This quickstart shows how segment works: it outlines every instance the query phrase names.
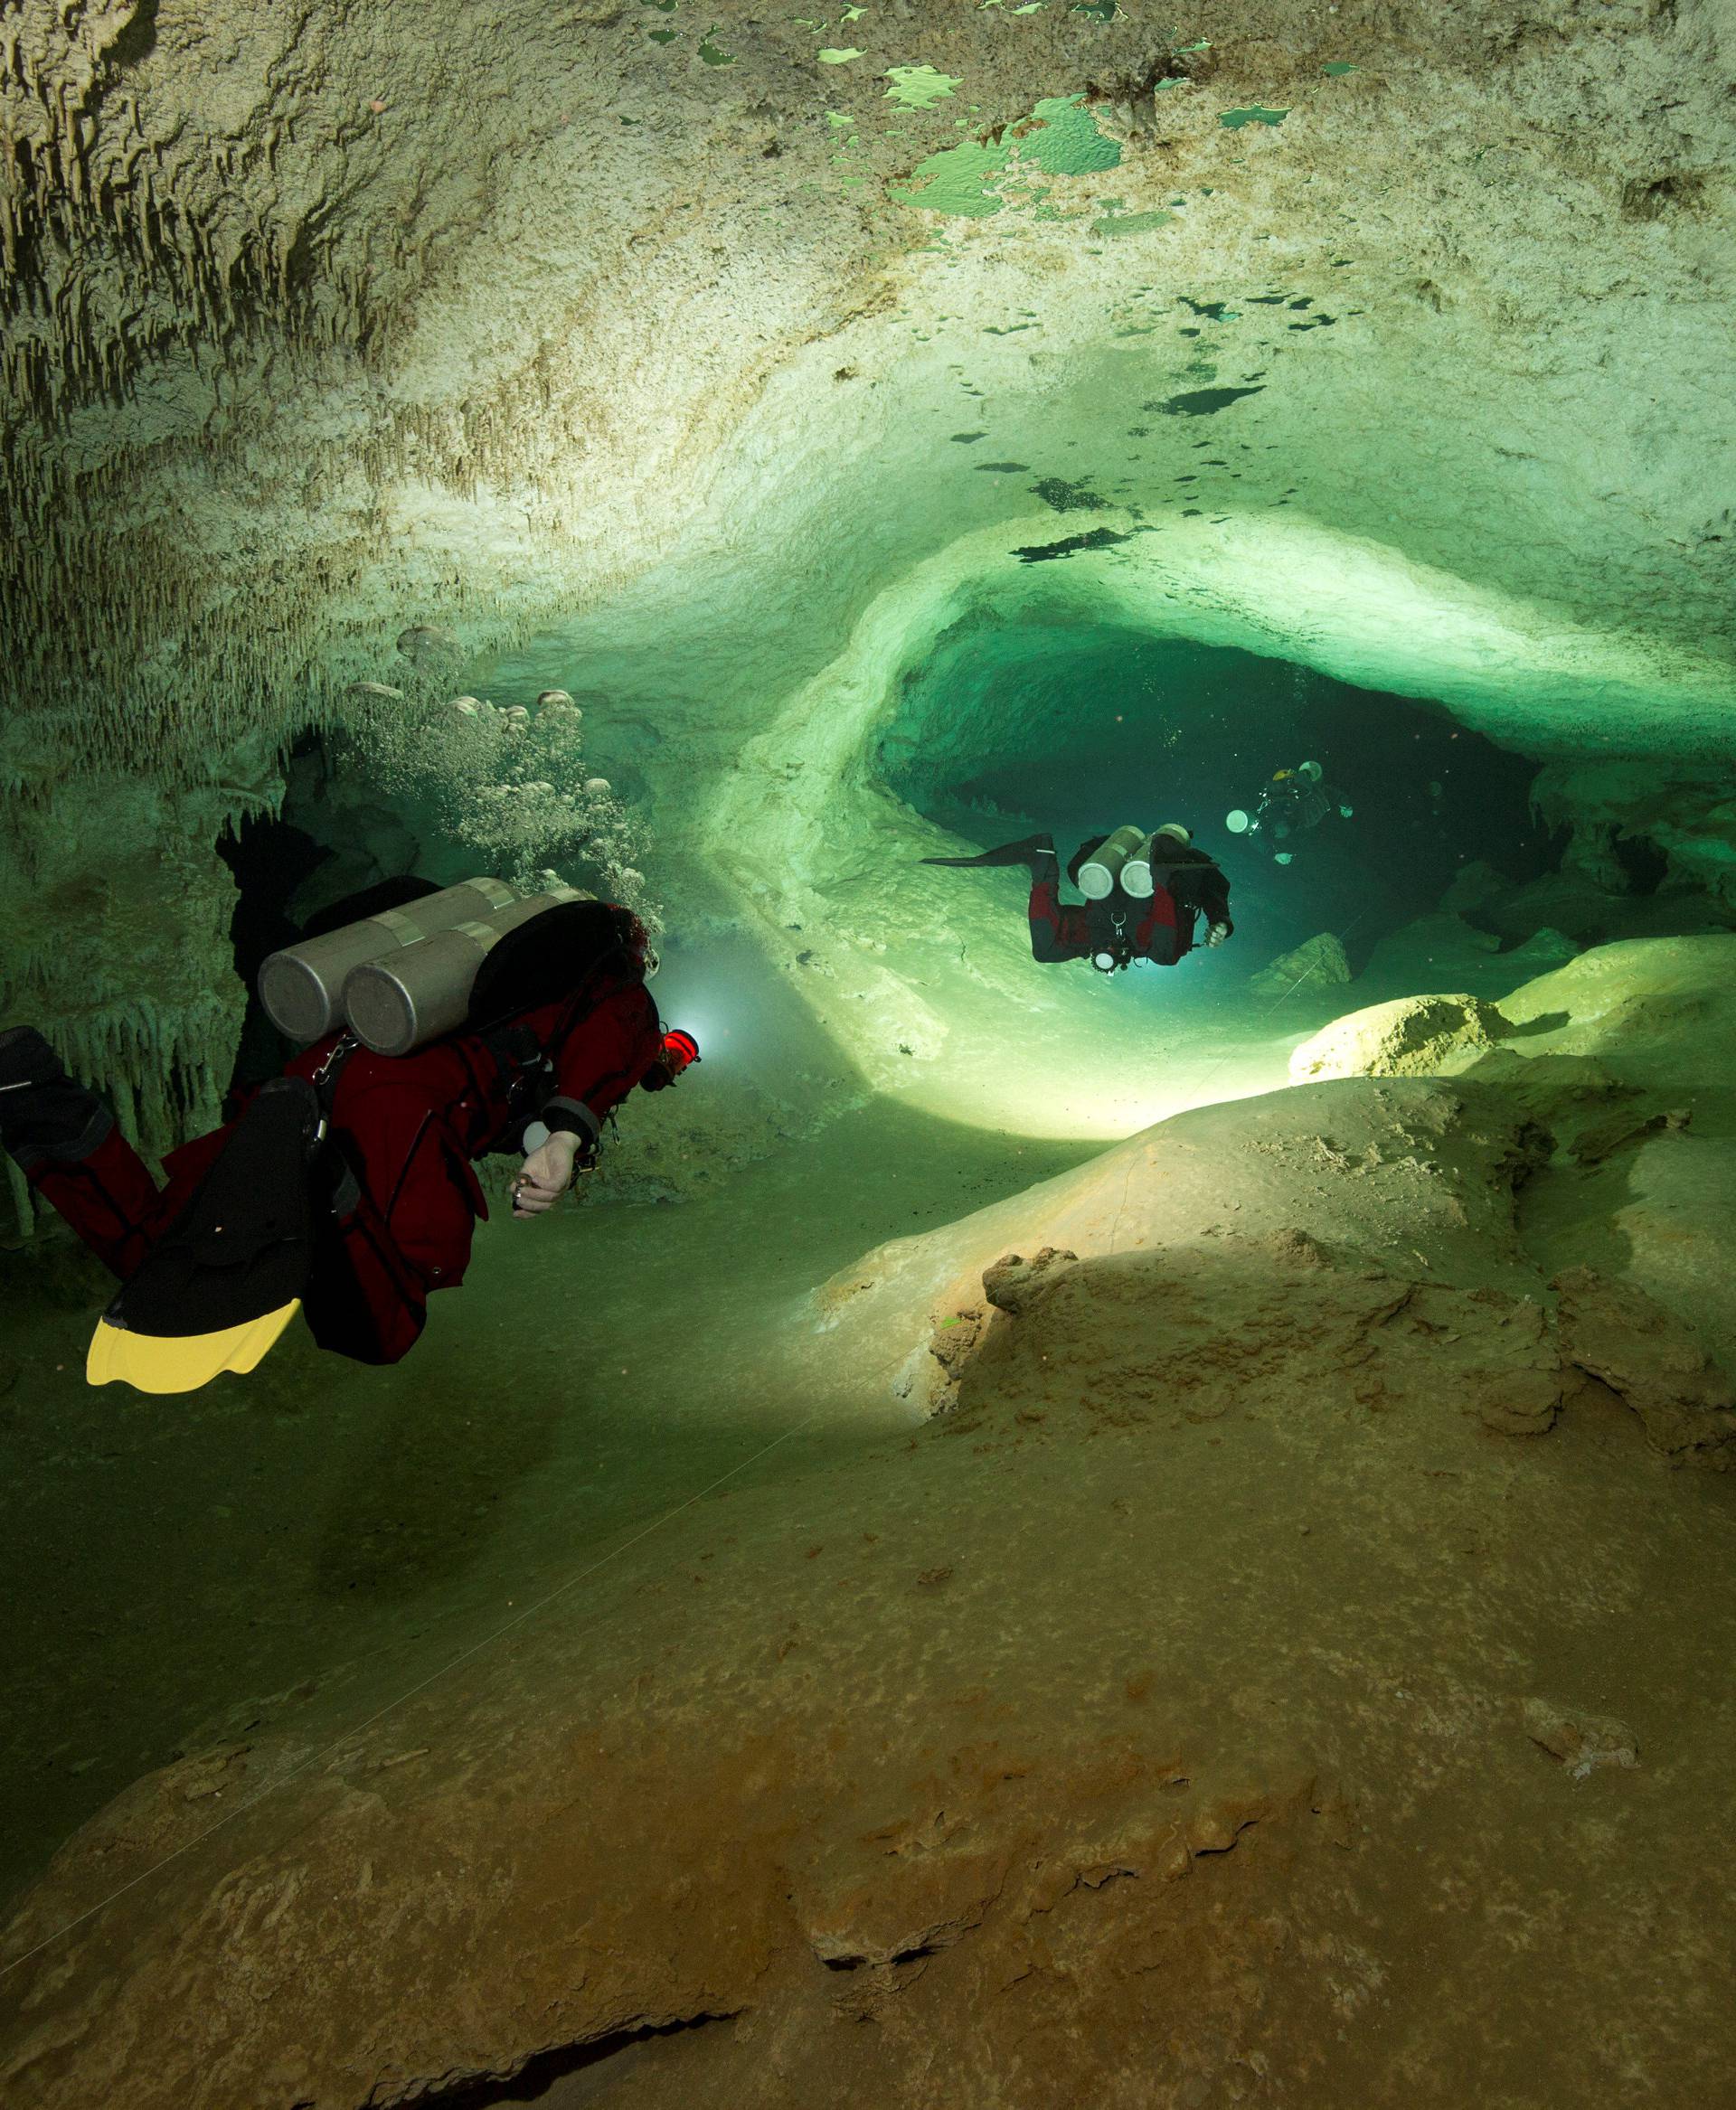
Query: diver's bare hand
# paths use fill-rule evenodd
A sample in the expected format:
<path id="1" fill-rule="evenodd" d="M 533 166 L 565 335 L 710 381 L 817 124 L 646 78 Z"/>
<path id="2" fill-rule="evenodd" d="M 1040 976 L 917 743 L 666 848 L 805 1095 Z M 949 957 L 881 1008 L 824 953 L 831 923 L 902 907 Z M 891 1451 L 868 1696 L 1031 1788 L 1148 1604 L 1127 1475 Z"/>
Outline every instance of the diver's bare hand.
<path id="1" fill-rule="evenodd" d="M 546 1142 L 526 1156 L 514 1189 L 513 1205 L 514 1217 L 526 1218 L 546 1212 L 571 1183 L 578 1138 L 569 1132 L 556 1131 Z"/>
<path id="2" fill-rule="evenodd" d="M 1209 928 L 1205 940 L 1208 948 L 1221 946 L 1230 935 L 1229 926 L 1221 922 L 1214 922 Z"/>

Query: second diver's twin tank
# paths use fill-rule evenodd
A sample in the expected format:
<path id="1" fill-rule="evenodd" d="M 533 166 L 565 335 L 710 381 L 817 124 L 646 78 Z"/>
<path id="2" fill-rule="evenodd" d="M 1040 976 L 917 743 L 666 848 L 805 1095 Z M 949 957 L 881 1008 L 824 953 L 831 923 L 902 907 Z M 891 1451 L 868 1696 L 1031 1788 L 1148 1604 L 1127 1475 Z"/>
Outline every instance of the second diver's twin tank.
<path id="1" fill-rule="evenodd" d="M 292 1041 L 311 1043 L 344 1026 L 370 1050 L 385 1056 L 405 1056 L 465 1023 L 478 969 L 491 950 L 507 934 L 552 907 L 596 897 L 566 886 L 523 899 L 500 880 L 480 877 L 276 952 L 260 967 L 259 998 L 273 1025 Z"/>

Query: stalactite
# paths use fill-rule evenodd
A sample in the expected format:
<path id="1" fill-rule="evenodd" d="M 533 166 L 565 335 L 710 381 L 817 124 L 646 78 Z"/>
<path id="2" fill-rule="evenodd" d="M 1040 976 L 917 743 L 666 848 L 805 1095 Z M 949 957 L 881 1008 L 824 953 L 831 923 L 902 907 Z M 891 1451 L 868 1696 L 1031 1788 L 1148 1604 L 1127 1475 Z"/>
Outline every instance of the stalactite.
<path id="1" fill-rule="evenodd" d="M 244 177 L 307 161 L 307 143 L 278 103 L 259 105 L 255 131 L 232 138 L 194 119 L 152 136 L 148 74 L 135 79 L 111 55 L 137 6 L 110 0 L 100 5 L 7 12 L 0 34 L 0 238 L 6 267 L 0 295 L 0 387 L 15 442 L 0 463 L 0 505 L 11 532 L 0 554 L 0 588 L 13 611 L 8 679 L 41 727 L 54 774 L 151 767 L 171 781 L 198 780 L 210 753 L 248 731 L 276 735 L 330 717 L 345 680 L 368 670 L 365 644 L 327 609 L 358 603 L 392 554 L 392 525 L 363 500 L 350 533 L 326 535 L 316 558 L 221 579 L 207 553 L 137 527 L 181 474 L 232 485 L 259 472 L 258 405 L 382 363 L 414 319 L 401 292 L 434 263 L 436 253 L 382 218 L 313 212 L 297 182 L 255 207 Z M 306 510 L 354 505 L 357 482 L 374 491 L 413 477 L 480 505 L 522 477 L 539 427 L 577 425 L 580 384 L 550 350 L 458 403 L 401 405 L 379 391 L 361 430 L 312 446 L 306 464 L 269 463 Z M 92 403 L 137 410 L 142 378 L 160 399 L 203 392 L 209 414 L 194 438 L 177 432 L 95 459 L 77 425 Z M 476 643 L 508 644 L 532 631 L 547 610 L 455 580 L 441 590 L 445 607 L 467 610 Z M 525 523 L 526 550 L 552 550 L 555 530 L 540 518 Z M 31 777 L 8 758 L 5 777 L 17 792 Z M 155 657 L 166 640 L 182 647 L 173 664 Z"/>
<path id="2" fill-rule="evenodd" d="M 222 1085 L 232 1068 L 240 1006 L 224 997 L 212 996 L 175 1011 L 164 1010 L 146 996 L 74 1020 L 42 1019 L 42 1028 L 69 1072 L 108 1100 L 123 1135 L 146 1160 L 156 1163 L 181 1143 L 219 1125 L 222 1117 Z"/>

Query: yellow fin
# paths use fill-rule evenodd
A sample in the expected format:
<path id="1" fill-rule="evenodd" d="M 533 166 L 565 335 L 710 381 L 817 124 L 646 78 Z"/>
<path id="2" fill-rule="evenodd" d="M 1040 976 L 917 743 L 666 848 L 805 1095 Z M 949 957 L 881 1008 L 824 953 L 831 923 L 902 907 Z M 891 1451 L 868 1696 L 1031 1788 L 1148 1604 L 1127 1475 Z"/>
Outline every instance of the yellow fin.
<path id="1" fill-rule="evenodd" d="M 183 1336 L 156 1336 L 113 1326 L 105 1319 L 99 1322 L 87 1356 L 86 1380 L 94 1387 L 119 1380 L 143 1392 L 156 1394 L 184 1393 L 198 1389 L 226 1371 L 243 1375 L 256 1368 L 299 1309 L 298 1298 L 249 1322 L 215 1332 Z"/>

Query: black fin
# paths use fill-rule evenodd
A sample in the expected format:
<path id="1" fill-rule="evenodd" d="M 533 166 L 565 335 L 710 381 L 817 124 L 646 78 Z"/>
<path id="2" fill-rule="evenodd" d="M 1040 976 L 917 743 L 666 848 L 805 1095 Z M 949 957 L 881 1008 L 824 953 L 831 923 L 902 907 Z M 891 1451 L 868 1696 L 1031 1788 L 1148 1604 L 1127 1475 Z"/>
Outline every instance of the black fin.
<path id="1" fill-rule="evenodd" d="M 76 1163 L 90 1154 L 113 1125 L 111 1113 L 95 1094 L 67 1074 L 50 1043 L 35 1028 L 19 1027 L 0 1033 L 0 1144 L 24 1170 L 31 1170 L 44 1159 Z"/>
<path id="2" fill-rule="evenodd" d="M 930 857 L 920 860 L 924 864 L 967 868 L 1007 867 L 1021 864 L 1030 865 L 1034 872 L 1044 860 L 1054 860 L 1056 854 L 1052 837 L 1047 834 L 1041 834 L 968 857 Z"/>
<path id="3" fill-rule="evenodd" d="M 307 1079 L 283 1077 L 262 1087 L 181 1216 L 123 1286 L 108 1310 L 109 1323 L 152 1336 L 184 1337 L 245 1324 L 300 1297 L 311 1265 L 315 1230 L 313 1147 L 320 1116 L 317 1095 Z"/>

